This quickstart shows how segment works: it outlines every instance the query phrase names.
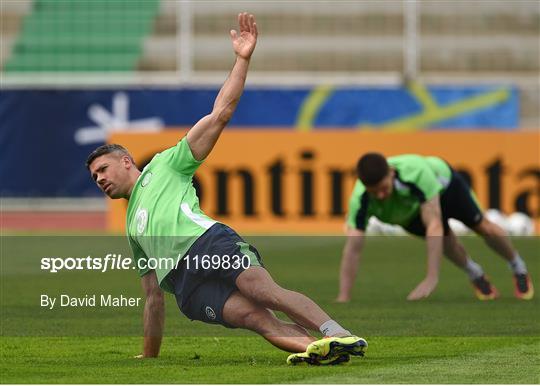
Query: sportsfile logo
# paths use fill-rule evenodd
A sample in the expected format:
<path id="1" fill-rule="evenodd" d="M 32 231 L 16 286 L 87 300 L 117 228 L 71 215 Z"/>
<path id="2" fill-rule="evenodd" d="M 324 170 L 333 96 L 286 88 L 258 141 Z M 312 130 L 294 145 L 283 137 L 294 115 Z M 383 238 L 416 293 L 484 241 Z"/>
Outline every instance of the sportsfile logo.
<path id="1" fill-rule="evenodd" d="M 132 270 L 137 269 L 141 271 L 154 270 L 170 270 L 177 269 L 182 263 L 187 269 L 202 270 L 227 270 L 231 269 L 236 270 L 241 268 L 245 270 L 251 266 L 251 258 L 247 255 L 211 255 L 207 254 L 203 255 L 186 255 L 183 259 L 181 254 L 174 258 L 168 257 L 141 259 L 135 259 L 111 253 L 103 257 L 93 257 L 89 255 L 85 257 L 45 257 L 41 258 L 41 265 L 40 269 L 52 273 L 56 273 L 60 271 L 86 270 L 103 272 L 115 270 Z"/>
<path id="2" fill-rule="evenodd" d="M 178 265 L 182 260 L 180 255 L 176 258 L 170 258 L 166 257 L 160 258 L 152 258 L 135 260 L 130 257 L 124 257 L 120 254 L 115 254 L 111 253 L 103 257 L 93 257 L 89 255 L 86 257 L 45 257 L 41 259 L 41 270 L 47 271 L 51 273 L 56 273 L 63 270 L 71 271 L 74 270 L 85 270 L 105 272 L 111 270 L 126 270 L 135 269 L 144 270 L 167 269 L 176 269 Z"/>

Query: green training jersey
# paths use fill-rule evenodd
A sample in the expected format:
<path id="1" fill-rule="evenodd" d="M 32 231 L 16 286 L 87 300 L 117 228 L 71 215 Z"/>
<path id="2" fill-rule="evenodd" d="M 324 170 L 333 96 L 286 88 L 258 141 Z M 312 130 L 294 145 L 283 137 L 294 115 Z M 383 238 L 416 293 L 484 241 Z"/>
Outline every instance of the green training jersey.
<path id="1" fill-rule="evenodd" d="M 159 284 L 166 291 L 173 292 L 172 285 L 167 277 L 170 272 L 198 238 L 216 222 L 204 214 L 199 207 L 199 201 L 192 180 L 193 175 L 202 161 L 197 161 L 193 156 L 186 139 L 184 137 L 177 145 L 155 155 L 149 164 L 144 168 L 131 193 L 127 210 L 126 227 L 128 238 L 140 276 L 144 275 L 153 269 L 156 273 Z"/>
<path id="2" fill-rule="evenodd" d="M 349 201 L 349 209 L 346 223 L 352 228 L 365 230 L 370 217 L 374 216 L 383 222 L 400 225 L 406 227 L 420 213 L 420 205 L 424 202 L 443 192 L 450 183 L 452 172 L 447 163 L 438 157 L 425 157 L 418 155 L 407 154 L 388 158 L 387 162 L 395 171 L 392 194 L 386 200 L 377 200 L 368 193 L 361 181 L 357 180 Z"/>

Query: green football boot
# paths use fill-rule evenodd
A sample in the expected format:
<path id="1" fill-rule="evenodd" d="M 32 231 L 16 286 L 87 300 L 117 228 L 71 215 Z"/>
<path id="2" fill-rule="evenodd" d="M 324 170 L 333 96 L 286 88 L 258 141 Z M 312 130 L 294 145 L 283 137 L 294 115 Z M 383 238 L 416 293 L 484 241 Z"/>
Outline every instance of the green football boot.
<path id="1" fill-rule="evenodd" d="M 337 357 L 343 354 L 347 354 L 355 356 L 363 356 L 368 346 L 367 341 L 362 338 L 355 336 L 348 336 L 346 337 L 327 337 L 311 343 L 307 348 L 306 352 L 309 356 L 318 360 L 319 361 Z"/>
<path id="2" fill-rule="evenodd" d="M 295 353 L 290 355 L 287 359 L 287 365 L 293 365 L 304 364 L 318 366 L 333 365 L 337 365 L 343 363 L 348 362 L 350 359 L 349 355 L 345 353 L 335 356 L 331 356 L 327 358 L 323 359 L 319 359 L 304 352 L 305 353 Z"/>

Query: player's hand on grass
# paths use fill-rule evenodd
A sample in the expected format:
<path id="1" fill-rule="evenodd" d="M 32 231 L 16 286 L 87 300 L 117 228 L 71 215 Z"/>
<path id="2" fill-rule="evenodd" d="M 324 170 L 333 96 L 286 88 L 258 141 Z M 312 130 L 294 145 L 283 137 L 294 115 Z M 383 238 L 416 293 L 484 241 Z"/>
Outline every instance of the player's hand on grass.
<path id="1" fill-rule="evenodd" d="M 436 287 L 438 283 L 438 278 L 426 277 L 423 281 L 419 283 L 415 289 L 408 295 L 407 300 L 419 300 L 427 297 L 433 292 Z"/>
<path id="2" fill-rule="evenodd" d="M 257 27 L 254 16 L 245 12 L 238 15 L 239 33 L 235 30 L 231 30 L 230 33 L 235 54 L 239 57 L 246 59 L 250 58 L 255 48 L 258 34 Z"/>
<path id="3" fill-rule="evenodd" d="M 346 297 L 346 296 L 339 295 L 334 301 L 337 303 L 346 303 L 350 302 L 350 297 Z"/>
<path id="4" fill-rule="evenodd" d="M 146 356 L 143 354 L 139 354 L 132 357 L 135 359 L 141 359 L 156 358 L 155 356 Z"/>

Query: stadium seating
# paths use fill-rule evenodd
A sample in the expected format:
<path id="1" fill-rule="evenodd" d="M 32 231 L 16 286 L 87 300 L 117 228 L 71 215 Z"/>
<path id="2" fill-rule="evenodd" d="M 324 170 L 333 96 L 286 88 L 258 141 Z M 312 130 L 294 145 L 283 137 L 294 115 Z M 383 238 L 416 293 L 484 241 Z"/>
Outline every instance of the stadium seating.
<path id="1" fill-rule="evenodd" d="M 278 3 L 259 2 L 250 5 L 250 12 L 255 13 L 264 32 L 264 43 L 260 44 L 253 66 L 254 70 L 271 71 L 401 71 L 403 67 L 403 8 L 400 2 L 348 2 L 335 5 L 328 3 L 314 5 L 307 2 L 289 2 L 286 7 Z M 425 2 L 419 2 L 420 38 L 420 63 L 422 72 L 497 72 L 532 73 L 540 70 L 539 63 L 538 33 L 540 11 L 536 3 L 488 2 Z M 226 70 L 229 65 L 228 47 L 223 44 L 239 6 L 227 3 L 211 4 L 194 2 L 192 6 L 193 20 L 195 70 Z M 155 32 L 145 46 L 142 70 L 166 69 L 174 70 L 176 66 L 175 49 L 177 42 L 172 38 L 177 30 L 176 2 L 163 1 L 157 18 Z"/>
<path id="2" fill-rule="evenodd" d="M 109 70 L 178 71 L 179 2 L 153 0 L 137 2 L 137 6 L 121 0 L 84 0 L 68 2 L 60 0 L 37 0 L 33 1 L 7 2 L 2 11 L 3 29 L 16 30 L 25 12 L 18 14 L 9 10 L 19 3 L 15 8 L 32 11 L 24 20 L 5 71 L 96 70 Z M 253 71 L 332 71 L 360 72 L 403 71 L 404 8 L 401 1 L 392 0 L 383 2 L 342 2 L 336 5 L 329 3 L 288 2 L 286 7 L 280 2 L 252 2 L 248 11 L 255 13 L 264 32 L 264 41 L 259 46 L 253 65 Z M 419 1 L 420 70 L 422 74 L 448 72 L 452 73 L 507 72 L 532 75 L 540 70 L 538 39 L 540 11 L 536 2 L 439 2 Z M 230 64 L 230 49 L 224 43 L 239 6 L 228 2 L 195 2 L 191 2 L 193 42 L 193 70 L 226 71 Z"/>
<path id="3" fill-rule="evenodd" d="M 0 15 L 0 34 L 1 38 L 0 51 L 0 68 L 4 68 L 5 63 L 9 57 L 12 51 L 14 41 L 15 41 L 21 25 L 22 21 L 27 13 L 31 11 L 32 2 L 29 0 L 23 0 L 19 1 L 2 2 L 2 5 Z"/>
<path id="4" fill-rule="evenodd" d="M 133 71 L 137 69 L 138 58 L 141 54 L 142 38 L 151 32 L 153 19 L 158 8 L 158 1 L 147 1 L 139 3 L 134 7 L 127 2 L 118 0 L 65 2 L 60 0 L 41 0 L 34 2 L 32 12 L 24 18 L 19 34 L 13 48 L 13 55 L 5 66 L 4 71 Z"/>

